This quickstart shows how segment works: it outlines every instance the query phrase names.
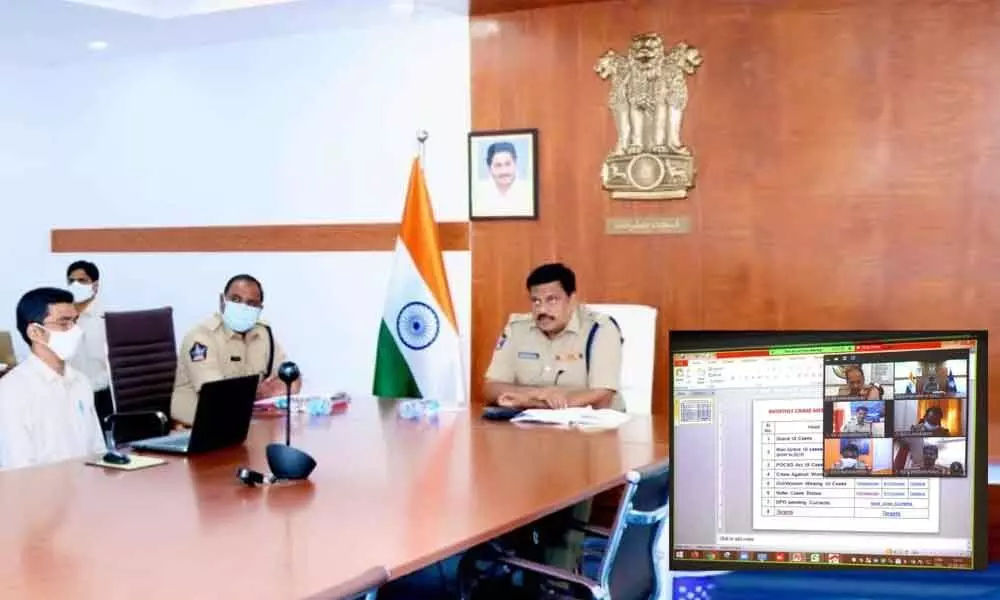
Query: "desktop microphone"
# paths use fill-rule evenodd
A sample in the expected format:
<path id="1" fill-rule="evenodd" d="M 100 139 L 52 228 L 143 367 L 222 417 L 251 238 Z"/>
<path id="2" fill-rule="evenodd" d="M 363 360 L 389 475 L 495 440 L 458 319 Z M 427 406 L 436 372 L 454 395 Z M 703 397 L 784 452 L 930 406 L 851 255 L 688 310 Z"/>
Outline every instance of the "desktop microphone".
<path id="1" fill-rule="evenodd" d="M 290 441 L 292 404 L 291 397 L 291 385 L 300 378 L 300 370 L 294 362 L 287 361 L 281 364 L 278 369 L 278 377 L 286 386 L 286 407 L 285 440 L 284 444 L 276 442 L 268 445 L 266 449 L 266 457 L 273 477 L 278 480 L 302 480 L 307 479 L 316 466 L 316 461 L 308 454 L 291 446 Z"/>

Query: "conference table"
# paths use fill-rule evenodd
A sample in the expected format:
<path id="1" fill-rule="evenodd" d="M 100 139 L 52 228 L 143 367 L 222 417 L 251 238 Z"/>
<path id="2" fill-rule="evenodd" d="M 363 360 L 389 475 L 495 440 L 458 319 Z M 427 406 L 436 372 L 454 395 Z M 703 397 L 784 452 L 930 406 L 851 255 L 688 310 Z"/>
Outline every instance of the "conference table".
<path id="1" fill-rule="evenodd" d="M 439 414 L 436 419 L 415 421 L 398 418 L 394 400 L 355 399 L 344 413 L 320 417 L 293 415 L 292 445 L 311 453 L 319 463 L 309 481 L 249 488 L 237 481 L 237 468 L 246 465 L 266 473 L 265 446 L 284 437 L 284 418 L 256 418 L 244 446 L 193 457 L 168 457 L 165 465 L 130 472 L 87 466 L 80 460 L 0 473 L 0 598 L 148 599 L 201 598 L 303 598 L 321 594 L 375 566 L 387 567 L 395 579 L 623 483 L 627 471 L 667 459 L 667 415 L 634 416 L 618 429 L 594 431 L 483 421 L 478 407 Z"/>

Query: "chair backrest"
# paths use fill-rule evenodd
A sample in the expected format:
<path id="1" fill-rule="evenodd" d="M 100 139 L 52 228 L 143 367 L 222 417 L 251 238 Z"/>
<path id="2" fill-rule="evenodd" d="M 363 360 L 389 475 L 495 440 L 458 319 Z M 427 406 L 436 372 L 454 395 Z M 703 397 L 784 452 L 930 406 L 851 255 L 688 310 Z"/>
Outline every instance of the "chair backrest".
<path id="1" fill-rule="evenodd" d="M 646 600 L 659 597 L 660 591 L 659 570 L 657 566 L 657 548 L 659 539 L 666 529 L 670 476 L 669 462 L 662 462 L 638 471 L 628 472 L 626 489 L 615 520 L 600 569 L 600 585 L 616 600 Z"/>
<path id="2" fill-rule="evenodd" d="M 13 345 L 13 339 L 11 333 L 6 331 L 0 331 L 0 363 L 6 364 L 8 369 L 13 368 L 17 362 Z"/>
<path id="3" fill-rule="evenodd" d="M 107 339 L 108 365 L 115 412 L 148 411 L 161 411 L 169 415 L 172 395 L 177 366 L 177 355 L 172 310 L 171 306 L 157 309 L 137 311 L 106 312 L 105 319 Z"/>
<path id="4" fill-rule="evenodd" d="M 627 412 L 635 414 L 651 414 L 655 357 L 657 309 L 647 305 L 613 304 L 586 304 L 587 309 L 610 316 L 618 323 L 623 337 L 621 383 L 620 394 L 624 401 Z"/>
<path id="5" fill-rule="evenodd" d="M 389 571 L 384 567 L 374 567 L 349 580 L 323 592 L 311 596 L 306 600 L 375 600 L 378 588 L 386 583 L 389 578 Z"/>

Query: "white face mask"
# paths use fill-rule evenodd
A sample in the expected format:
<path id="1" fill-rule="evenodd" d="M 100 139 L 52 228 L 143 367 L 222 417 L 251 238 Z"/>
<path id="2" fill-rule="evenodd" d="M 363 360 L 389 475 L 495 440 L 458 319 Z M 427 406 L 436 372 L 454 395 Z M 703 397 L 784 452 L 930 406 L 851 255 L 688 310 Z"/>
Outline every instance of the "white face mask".
<path id="1" fill-rule="evenodd" d="M 244 304 L 226 300 L 222 314 L 222 318 L 227 327 L 238 333 L 245 333 L 254 327 L 257 323 L 262 309 Z"/>
<path id="2" fill-rule="evenodd" d="M 857 464 L 857 460 L 854 458 L 850 458 L 842 457 L 841 460 L 841 464 L 843 468 L 849 469 L 854 468 Z"/>
<path id="3" fill-rule="evenodd" d="M 923 424 L 924 428 L 929 431 L 937 428 L 937 426 L 925 421 Z"/>
<path id="4" fill-rule="evenodd" d="M 83 331 L 78 325 L 74 325 L 72 328 L 66 331 L 56 331 L 45 329 L 49 334 L 49 339 L 46 344 L 53 353 L 63 361 L 70 360 L 76 353 L 79 348 L 83 338 Z"/>
<path id="5" fill-rule="evenodd" d="M 67 287 L 68 291 L 72 293 L 75 303 L 80 304 L 94 298 L 95 292 L 93 284 L 86 284 L 78 281 L 74 281 Z"/>

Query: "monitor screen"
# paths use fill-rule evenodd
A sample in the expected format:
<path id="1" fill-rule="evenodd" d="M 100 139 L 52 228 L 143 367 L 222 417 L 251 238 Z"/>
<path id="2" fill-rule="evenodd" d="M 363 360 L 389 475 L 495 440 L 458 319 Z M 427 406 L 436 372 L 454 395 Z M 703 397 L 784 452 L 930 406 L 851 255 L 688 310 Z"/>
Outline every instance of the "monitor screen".
<path id="1" fill-rule="evenodd" d="M 877 567 L 972 570 L 986 567 L 986 332 L 711 332 L 675 331 L 670 333 L 671 387 L 671 439 L 670 564 L 676 570 L 767 568 L 866 568 Z"/>

